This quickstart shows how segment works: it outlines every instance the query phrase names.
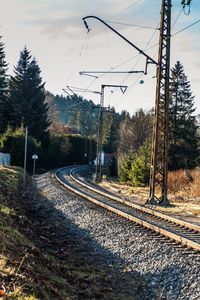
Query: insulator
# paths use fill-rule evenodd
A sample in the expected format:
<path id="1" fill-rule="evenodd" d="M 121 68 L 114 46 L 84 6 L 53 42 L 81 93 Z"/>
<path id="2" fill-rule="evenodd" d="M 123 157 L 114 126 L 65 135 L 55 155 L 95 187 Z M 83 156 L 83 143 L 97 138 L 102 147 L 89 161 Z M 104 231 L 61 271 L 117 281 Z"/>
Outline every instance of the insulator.
<path id="1" fill-rule="evenodd" d="M 185 6 L 186 5 L 190 5 L 191 4 L 191 0 L 182 0 L 181 3 L 181 4 Z"/>

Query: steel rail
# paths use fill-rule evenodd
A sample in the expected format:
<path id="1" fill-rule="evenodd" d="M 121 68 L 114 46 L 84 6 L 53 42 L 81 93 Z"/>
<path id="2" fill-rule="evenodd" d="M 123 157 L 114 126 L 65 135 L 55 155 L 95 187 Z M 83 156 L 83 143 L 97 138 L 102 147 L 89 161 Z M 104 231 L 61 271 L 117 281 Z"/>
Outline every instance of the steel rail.
<path id="1" fill-rule="evenodd" d="M 142 226 L 148 229 L 164 236 L 182 245 L 195 250 L 200 251 L 200 244 L 184 237 L 170 231 L 169 231 L 147 221 L 141 219 L 141 218 L 134 216 L 115 207 L 111 204 L 107 204 L 96 198 L 87 194 L 84 192 L 79 190 L 75 187 L 68 183 L 63 182 L 63 180 L 59 178 L 59 172 L 67 168 L 61 168 L 55 172 L 55 177 L 59 183 L 77 195 L 81 196 L 81 197 L 86 199 L 93 203 L 110 211 L 111 212 L 116 214 L 126 219 Z M 75 181 L 72 174 L 69 174 L 70 178 L 70 179 Z M 73 172 L 76 168 L 70 170 L 70 173 L 74 173 Z M 81 184 L 79 183 L 77 178 L 76 179 L 76 183 Z M 85 187 L 89 188 L 88 187 L 87 184 Z M 124 202 L 122 204 L 126 205 Z"/>
<path id="2" fill-rule="evenodd" d="M 76 171 L 80 168 L 78 167 L 79 168 L 74 168 L 70 170 L 70 177 L 75 181 L 81 185 L 99 194 L 107 197 L 118 202 L 126 205 L 130 207 L 146 213 L 168 221 L 181 226 L 195 231 L 200 232 L 200 226 L 199 226 L 195 224 L 178 219 L 167 215 L 156 211 L 150 208 L 149 208 L 139 205 L 136 204 L 126 200 L 124 200 L 116 196 L 110 194 L 103 190 L 104 189 L 95 188 L 95 186 L 88 183 L 87 184 L 83 181 L 79 179 L 78 179 L 74 176 L 73 175 L 74 171 Z"/>

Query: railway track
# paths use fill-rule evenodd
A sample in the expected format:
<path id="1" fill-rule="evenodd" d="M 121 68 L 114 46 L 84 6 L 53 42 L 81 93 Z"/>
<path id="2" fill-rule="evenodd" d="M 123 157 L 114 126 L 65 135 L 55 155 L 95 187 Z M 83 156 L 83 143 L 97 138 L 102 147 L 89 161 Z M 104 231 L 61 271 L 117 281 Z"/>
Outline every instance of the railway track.
<path id="1" fill-rule="evenodd" d="M 68 167 L 57 170 L 55 174 L 56 179 L 64 186 L 68 189 L 80 196 L 132 222 L 136 223 L 150 230 L 168 238 L 175 242 L 199 252 L 200 250 L 200 226 L 180 220 L 164 214 L 157 212 L 152 209 L 142 206 L 133 203 L 122 199 L 121 198 L 91 184 L 80 178 L 79 173 L 85 170 L 85 167 Z"/>

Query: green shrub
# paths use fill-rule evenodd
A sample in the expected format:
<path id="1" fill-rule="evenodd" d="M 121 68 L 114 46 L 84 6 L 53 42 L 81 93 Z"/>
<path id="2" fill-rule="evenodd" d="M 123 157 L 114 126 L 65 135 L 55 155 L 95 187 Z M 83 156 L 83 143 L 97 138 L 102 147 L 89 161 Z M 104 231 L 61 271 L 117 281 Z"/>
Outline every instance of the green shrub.
<path id="1" fill-rule="evenodd" d="M 37 154 L 39 158 L 36 164 L 36 172 L 39 168 L 41 171 L 45 169 L 51 169 L 77 163 L 78 164 L 87 163 L 89 156 L 89 150 L 91 147 L 91 158 L 94 159 L 95 155 L 95 151 L 96 143 L 91 138 L 91 144 L 88 138 L 78 135 L 59 135 L 50 137 L 48 145 L 44 147 L 32 137 L 28 134 L 27 149 L 27 170 L 32 173 L 33 165 L 32 155 Z M 11 165 L 23 167 L 24 161 L 24 156 L 25 134 L 23 128 L 19 128 L 15 130 L 8 128 L 4 134 L 0 136 L 0 151 L 6 153 L 11 153 Z"/>
<path id="2" fill-rule="evenodd" d="M 138 152 L 135 157 L 131 164 L 131 169 L 129 175 L 129 177 L 133 186 L 143 186 L 147 185 L 149 181 L 150 171 L 151 150 L 151 146 L 149 142 L 145 142 L 139 149 Z"/>
<path id="3" fill-rule="evenodd" d="M 122 160 L 119 170 L 119 178 L 120 182 L 126 182 L 130 180 L 130 172 L 132 163 L 134 159 L 134 155 L 133 151 L 129 151 L 127 155 L 126 154 Z"/>
<path id="4" fill-rule="evenodd" d="M 14 165 L 23 167 L 24 161 L 24 152 L 25 138 L 25 134 L 23 128 L 19 128 L 15 130 L 8 128 L 0 137 L 0 151 L 6 153 L 10 153 L 11 155 L 11 165 Z M 40 158 L 40 154 L 42 150 L 41 147 L 40 143 L 38 143 L 35 139 L 30 136 L 28 136 L 27 145 L 27 168 L 29 171 L 32 170 L 32 166 L 33 162 L 32 157 L 33 154 L 37 154 Z"/>

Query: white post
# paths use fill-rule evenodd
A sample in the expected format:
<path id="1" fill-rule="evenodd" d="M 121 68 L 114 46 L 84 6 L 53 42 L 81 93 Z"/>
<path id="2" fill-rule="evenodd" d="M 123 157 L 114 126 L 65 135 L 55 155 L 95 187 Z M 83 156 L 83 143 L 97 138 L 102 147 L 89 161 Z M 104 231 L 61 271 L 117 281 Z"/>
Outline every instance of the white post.
<path id="1" fill-rule="evenodd" d="M 33 164 L 33 179 L 35 177 L 35 173 L 36 161 L 38 158 L 38 157 L 35 153 L 33 156 L 32 154 Z"/>

